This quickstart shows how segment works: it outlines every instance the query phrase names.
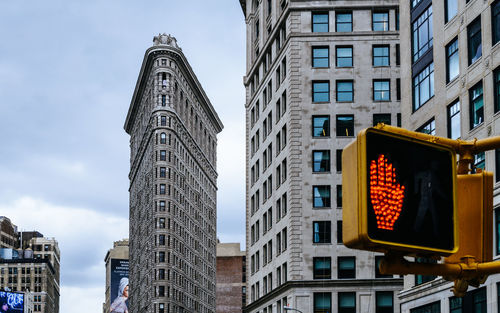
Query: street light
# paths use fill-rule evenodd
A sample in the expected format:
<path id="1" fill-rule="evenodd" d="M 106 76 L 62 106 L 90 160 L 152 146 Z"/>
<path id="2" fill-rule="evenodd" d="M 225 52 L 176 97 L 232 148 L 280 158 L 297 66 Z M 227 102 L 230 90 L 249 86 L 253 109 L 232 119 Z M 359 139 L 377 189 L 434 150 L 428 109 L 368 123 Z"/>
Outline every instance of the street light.
<path id="1" fill-rule="evenodd" d="M 297 309 L 293 308 L 289 306 L 283 306 L 283 309 L 286 311 L 290 310 L 295 311 L 302 313 L 303 313 L 303 312 Z"/>

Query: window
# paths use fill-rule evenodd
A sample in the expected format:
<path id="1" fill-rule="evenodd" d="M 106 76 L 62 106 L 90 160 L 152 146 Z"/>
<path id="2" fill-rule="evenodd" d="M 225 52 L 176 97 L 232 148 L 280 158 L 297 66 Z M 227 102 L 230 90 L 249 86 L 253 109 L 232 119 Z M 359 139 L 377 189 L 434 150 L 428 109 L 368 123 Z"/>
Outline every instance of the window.
<path id="1" fill-rule="evenodd" d="M 418 131 L 417 132 L 425 133 L 431 135 L 435 135 L 435 119 L 433 118 L 416 130 Z"/>
<path id="2" fill-rule="evenodd" d="M 328 116 L 313 116 L 312 120 L 313 128 L 313 137 L 329 137 L 330 135 L 330 117 Z"/>
<path id="3" fill-rule="evenodd" d="M 330 187 L 331 186 L 328 185 L 324 186 L 313 186 L 313 207 L 318 208 L 325 207 L 329 207 L 331 206 L 330 199 Z"/>
<path id="4" fill-rule="evenodd" d="M 166 194 L 166 185 L 164 184 L 160 184 L 160 194 Z"/>
<path id="5" fill-rule="evenodd" d="M 352 12 L 336 12 L 336 32 L 352 32 Z"/>
<path id="6" fill-rule="evenodd" d="M 375 278 L 391 278 L 394 276 L 389 274 L 390 275 L 381 274 L 380 269 L 379 270 L 380 263 L 384 257 L 385 256 L 378 255 L 380 256 L 375 256 Z"/>
<path id="7" fill-rule="evenodd" d="M 394 312 L 393 303 L 393 292 L 391 291 L 376 291 L 376 313 L 392 313 Z"/>
<path id="8" fill-rule="evenodd" d="M 165 133 L 161 133 L 160 136 L 160 144 L 166 144 L 166 135 Z"/>
<path id="9" fill-rule="evenodd" d="M 373 12 L 372 15 L 372 27 L 373 31 L 388 31 L 389 29 L 389 13 L 387 12 Z"/>
<path id="10" fill-rule="evenodd" d="M 336 66 L 339 67 L 352 67 L 353 65 L 353 50 L 352 46 L 347 46 L 343 47 L 336 47 Z"/>
<path id="11" fill-rule="evenodd" d="M 494 111 L 495 113 L 499 111 L 500 111 L 500 68 L 498 68 L 493 72 L 494 88 Z"/>
<path id="12" fill-rule="evenodd" d="M 420 2 L 424 0 L 411 0 L 411 8 L 417 7 L 415 6 L 420 3 Z"/>
<path id="13" fill-rule="evenodd" d="M 165 178 L 166 176 L 166 168 L 164 167 L 160 167 L 160 178 Z"/>
<path id="14" fill-rule="evenodd" d="M 339 220 L 337 222 L 337 244 L 343 244 L 343 235 L 342 222 L 343 221 Z"/>
<path id="15" fill-rule="evenodd" d="M 336 164 L 337 172 L 341 172 L 342 170 L 342 149 L 338 149 L 337 151 L 336 149 Z"/>
<path id="16" fill-rule="evenodd" d="M 329 172 L 330 170 L 330 150 L 320 150 L 316 151 L 313 151 L 313 172 Z"/>
<path id="17" fill-rule="evenodd" d="M 495 152 L 495 182 L 499 182 L 500 180 L 500 149 L 496 149 Z"/>
<path id="18" fill-rule="evenodd" d="M 415 275 L 415 285 L 419 285 L 433 280 L 438 276 L 428 275 Z M 437 263 L 437 261 L 433 259 L 423 258 L 417 258 L 414 260 L 418 263 L 433 263 L 433 264 Z M 428 312 L 426 311 L 421 311 L 424 312 Z"/>
<path id="19" fill-rule="evenodd" d="M 338 313 L 355 313 L 356 311 L 356 293 L 354 292 L 339 292 L 338 295 Z"/>
<path id="20" fill-rule="evenodd" d="M 336 81 L 336 98 L 337 102 L 352 102 L 353 100 L 353 82 L 352 80 L 348 81 L 347 80 L 345 81 Z"/>
<path id="21" fill-rule="evenodd" d="M 329 47 L 313 47 L 312 50 L 313 62 L 312 66 L 316 68 L 327 67 L 329 67 Z"/>
<path id="22" fill-rule="evenodd" d="M 494 45 L 498 42 L 500 41 L 500 1 L 496 1 L 491 5 L 492 25 L 492 45 Z"/>
<path id="23" fill-rule="evenodd" d="M 485 153 L 483 152 L 479 153 L 474 155 L 474 167 L 475 169 L 480 168 L 484 170 L 485 168 Z"/>
<path id="24" fill-rule="evenodd" d="M 355 271 L 356 273 L 355 264 L 355 257 L 338 257 L 338 278 L 340 279 L 344 279 L 355 278 Z"/>
<path id="25" fill-rule="evenodd" d="M 317 222 L 313 222 L 313 243 L 331 243 L 331 222 L 329 221 L 315 221 Z"/>
<path id="26" fill-rule="evenodd" d="M 413 78 L 413 111 L 415 111 L 428 101 L 430 98 L 434 96 L 434 67 L 433 63 L 431 63 Z"/>
<path id="27" fill-rule="evenodd" d="M 312 31 L 315 32 L 328 32 L 329 30 L 329 26 L 328 19 L 329 21 L 329 16 L 327 12 L 313 12 L 312 15 Z"/>
<path id="28" fill-rule="evenodd" d="M 472 23 L 468 25 L 467 29 L 468 43 L 468 64 L 470 65 L 480 58 L 482 55 L 481 32 L 481 16 L 478 16 Z"/>
<path id="29" fill-rule="evenodd" d="M 500 255 L 500 208 L 496 208 L 495 211 L 495 255 Z M 498 156 L 498 152 L 496 153 Z M 496 150 L 497 152 L 498 150 L 498 149 Z"/>
<path id="30" fill-rule="evenodd" d="M 161 116 L 160 125 L 162 126 L 166 126 L 166 116 Z"/>
<path id="31" fill-rule="evenodd" d="M 329 257 L 314 257 L 313 260 L 314 269 L 313 272 L 313 279 L 331 279 L 331 258 Z"/>
<path id="32" fill-rule="evenodd" d="M 331 313 L 331 293 L 327 292 L 328 293 L 314 293 L 314 309 L 313 313 Z"/>
<path id="33" fill-rule="evenodd" d="M 460 104 L 459 100 L 456 100 L 456 101 L 449 105 L 447 109 L 448 125 L 448 137 L 452 139 L 457 139 L 461 137 Z"/>
<path id="34" fill-rule="evenodd" d="M 417 61 L 427 51 L 433 46 L 433 33 L 432 10 L 432 6 L 428 6 L 430 7 L 422 13 L 415 22 L 412 23 L 412 46 L 413 62 Z"/>
<path id="35" fill-rule="evenodd" d="M 399 101 L 401 100 L 401 82 L 400 78 L 397 78 L 396 81 L 396 100 Z"/>
<path id="36" fill-rule="evenodd" d="M 398 65 L 399 67 L 400 63 L 400 44 L 396 44 L 396 65 Z"/>
<path id="37" fill-rule="evenodd" d="M 373 83 L 373 100 L 376 101 L 390 101 L 390 81 L 388 80 L 374 80 Z"/>
<path id="38" fill-rule="evenodd" d="M 166 161 L 166 150 L 160 150 L 160 161 Z"/>
<path id="39" fill-rule="evenodd" d="M 446 81 L 447 83 L 458 77 L 459 73 L 459 63 L 458 42 L 458 38 L 456 38 L 446 46 Z"/>
<path id="40" fill-rule="evenodd" d="M 450 313 L 462 313 L 462 298 L 460 297 L 450 297 L 449 300 L 450 309 Z"/>
<path id="41" fill-rule="evenodd" d="M 483 94 L 482 80 L 474 86 L 469 90 L 470 114 L 470 129 L 472 129 L 484 122 Z"/>
<path id="42" fill-rule="evenodd" d="M 319 81 L 313 81 L 313 102 L 328 102 L 329 100 L 329 82 L 327 81 L 323 81 L 317 82 Z"/>
<path id="43" fill-rule="evenodd" d="M 354 115 L 337 115 L 336 118 L 336 125 L 337 133 L 336 131 L 337 136 L 341 137 L 342 136 L 354 136 Z"/>
<path id="44" fill-rule="evenodd" d="M 457 11 L 458 6 L 457 1 L 459 0 L 445 0 L 445 23 L 446 23 L 451 20 L 454 16 L 456 16 L 458 9 Z"/>
<path id="45" fill-rule="evenodd" d="M 375 126 L 379 123 L 383 123 L 387 125 L 391 125 L 391 114 L 389 113 L 385 114 L 381 113 L 375 113 L 377 114 L 373 114 L 373 126 Z"/>
<path id="46" fill-rule="evenodd" d="M 388 44 L 383 46 L 373 46 L 372 49 L 372 62 L 373 66 L 389 66 L 389 48 Z"/>
<path id="47" fill-rule="evenodd" d="M 342 185 L 337 185 L 337 208 L 342 208 Z"/>

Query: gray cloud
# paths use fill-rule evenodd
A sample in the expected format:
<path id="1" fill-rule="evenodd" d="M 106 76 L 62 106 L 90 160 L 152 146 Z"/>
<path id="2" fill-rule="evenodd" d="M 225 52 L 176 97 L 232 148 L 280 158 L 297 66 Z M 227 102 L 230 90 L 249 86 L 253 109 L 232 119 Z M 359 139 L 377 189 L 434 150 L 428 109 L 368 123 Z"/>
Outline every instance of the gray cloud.
<path id="1" fill-rule="evenodd" d="M 0 214 L 12 216 L 14 223 L 25 228 L 36 228 L 46 235 L 58 237 L 61 249 L 62 288 L 61 312 L 70 311 L 76 313 L 100 310 L 104 295 L 104 255 L 113 242 L 127 236 L 128 196 L 129 139 L 123 130 L 123 125 L 145 50 L 151 45 L 153 36 L 160 32 L 170 33 L 176 37 L 199 79 L 226 127 L 219 139 L 219 187 L 218 230 L 222 239 L 244 238 L 244 90 L 241 81 L 245 71 L 245 30 L 244 19 L 238 1 L 155 1 L 145 2 L 114 0 L 107 1 L 22 0 L 0 3 L 0 138 Z M 100 297 L 77 310 L 69 304 L 79 291 L 96 295 L 99 287 L 102 291 Z M 44 215 L 36 215 L 41 209 Z"/>

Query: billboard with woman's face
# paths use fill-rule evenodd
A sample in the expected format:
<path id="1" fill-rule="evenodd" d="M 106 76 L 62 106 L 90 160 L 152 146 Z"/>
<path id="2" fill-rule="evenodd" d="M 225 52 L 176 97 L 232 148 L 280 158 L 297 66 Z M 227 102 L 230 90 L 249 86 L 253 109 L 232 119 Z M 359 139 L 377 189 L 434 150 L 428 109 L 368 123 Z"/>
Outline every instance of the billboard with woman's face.
<path id="1" fill-rule="evenodd" d="M 111 301 L 110 310 L 111 313 L 128 313 L 128 293 L 129 285 L 128 281 L 129 271 L 129 261 L 125 259 L 111 259 L 111 280 L 110 297 Z"/>
<path id="2" fill-rule="evenodd" d="M 23 313 L 24 311 L 24 294 L 22 293 L 12 292 L 0 291 L 0 312 L 2 313 L 6 312 L 17 313 Z"/>

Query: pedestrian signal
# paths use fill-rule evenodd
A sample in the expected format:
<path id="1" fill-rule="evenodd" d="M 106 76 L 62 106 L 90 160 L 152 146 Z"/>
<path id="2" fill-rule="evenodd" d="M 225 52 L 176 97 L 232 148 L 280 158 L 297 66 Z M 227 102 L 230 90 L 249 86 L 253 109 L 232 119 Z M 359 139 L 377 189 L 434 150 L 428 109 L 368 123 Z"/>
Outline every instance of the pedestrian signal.
<path id="1" fill-rule="evenodd" d="M 343 181 L 343 241 L 346 246 L 358 249 L 385 252 L 397 250 L 410 254 L 442 255 L 447 256 L 457 251 L 456 219 L 456 163 L 454 150 L 446 146 L 431 142 L 420 140 L 414 137 L 373 128 L 368 128 L 360 133 L 355 141 L 345 148 L 342 155 Z"/>

